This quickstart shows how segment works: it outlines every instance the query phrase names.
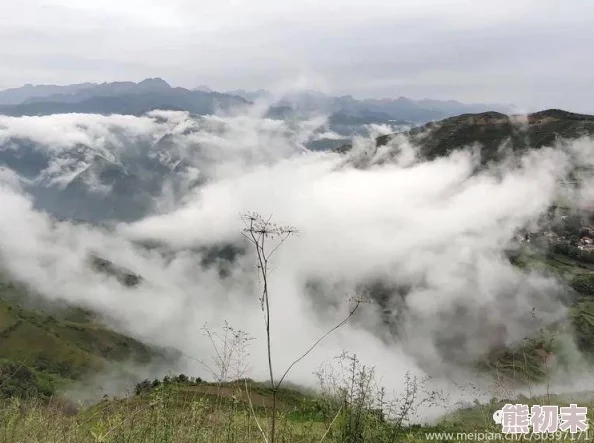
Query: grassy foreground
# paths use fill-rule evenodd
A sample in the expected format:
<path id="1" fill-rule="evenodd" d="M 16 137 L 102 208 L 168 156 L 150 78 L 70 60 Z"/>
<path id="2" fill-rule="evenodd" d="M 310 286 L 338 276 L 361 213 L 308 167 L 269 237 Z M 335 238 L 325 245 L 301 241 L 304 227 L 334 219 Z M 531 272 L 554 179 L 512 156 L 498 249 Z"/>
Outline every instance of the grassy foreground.
<path id="1" fill-rule="evenodd" d="M 269 417 L 271 393 L 266 388 L 248 381 L 242 383 L 216 385 L 203 383 L 193 384 L 172 382 L 149 388 L 124 399 L 107 399 L 91 407 L 78 410 L 72 405 L 53 399 L 48 402 L 12 398 L 0 402 L 0 442 L 66 442 L 70 443 L 87 442 L 246 442 L 265 441 L 263 435 L 269 433 Z M 326 423 L 321 402 L 315 397 L 284 389 L 279 394 L 280 407 L 276 441 L 293 442 L 346 441 L 336 433 L 338 419 L 333 419 L 333 429 Z M 376 439 L 381 426 L 376 418 L 373 440 L 361 435 L 365 439 L 351 441 L 394 441 L 390 439 Z M 370 417 L 365 417 L 366 423 L 362 429 L 371 424 Z M 390 428 L 384 427 L 383 432 L 387 432 Z"/>
<path id="2" fill-rule="evenodd" d="M 137 394 L 121 399 L 108 399 L 85 409 L 54 398 L 49 400 L 11 398 L 0 401 L 0 443 L 59 442 L 72 443 L 99 442 L 160 443 L 205 442 L 249 443 L 269 441 L 270 391 L 263 385 L 248 380 L 219 385 L 185 380 L 179 383 L 175 378 L 170 381 L 137 387 Z M 375 410 L 357 403 L 356 397 L 342 403 L 319 394 L 314 395 L 283 388 L 279 394 L 280 410 L 275 441 L 288 443 L 307 442 L 419 442 L 430 441 L 505 440 L 492 418 L 493 413 L 508 401 L 496 401 L 456 410 L 431 426 L 410 425 L 387 419 Z M 594 441 L 594 437 L 590 433 L 579 435 L 551 435 L 542 439 L 526 436 L 532 441 Z M 518 398 L 518 402 L 525 404 L 556 404 L 563 406 L 575 399 L 556 397 L 545 399 Z M 579 402 L 580 406 L 589 406 L 589 420 L 593 418 L 594 396 Z"/>

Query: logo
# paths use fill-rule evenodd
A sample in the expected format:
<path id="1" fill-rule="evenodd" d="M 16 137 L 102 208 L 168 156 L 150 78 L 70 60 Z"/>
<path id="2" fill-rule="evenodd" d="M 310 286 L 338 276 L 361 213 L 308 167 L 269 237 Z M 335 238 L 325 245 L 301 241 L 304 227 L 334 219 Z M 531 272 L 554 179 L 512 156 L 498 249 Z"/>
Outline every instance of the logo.
<path id="1" fill-rule="evenodd" d="M 567 407 L 549 406 L 545 406 L 535 405 L 530 408 L 528 405 L 518 404 L 506 404 L 503 408 L 497 411 L 493 414 L 493 418 L 496 423 L 502 425 L 502 434 L 554 433 L 560 431 L 576 434 L 580 432 L 586 432 L 589 426 L 587 418 L 587 407 L 579 407 L 575 404 L 571 404 Z"/>

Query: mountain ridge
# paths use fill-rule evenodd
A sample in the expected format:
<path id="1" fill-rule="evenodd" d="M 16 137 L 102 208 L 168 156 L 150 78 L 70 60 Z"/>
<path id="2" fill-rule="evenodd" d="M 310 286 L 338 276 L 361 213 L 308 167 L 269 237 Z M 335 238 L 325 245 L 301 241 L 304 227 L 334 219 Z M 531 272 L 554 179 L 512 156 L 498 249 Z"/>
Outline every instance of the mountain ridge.
<path id="1" fill-rule="evenodd" d="M 81 112 L 86 113 L 94 112 L 105 113 L 127 112 L 136 114 L 160 107 L 167 109 L 179 109 L 200 113 L 213 110 L 195 105 L 197 101 L 216 98 L 220 101 L 241 105 L 264 99 L 271 101 L 272 107 L 281 108 L 291 108 L 293 116 L 300 113 L 325 112 L 333 114 L 335 120 L 340 120 L 341 116 L 358 117 L 380 123 L 396 120 L 416 121 L 421 123 L 467 112 L 477 112 L 489 109 L 508 111 L 513 108 L 507 105 L 491 104 L 468 104 L 453 100 L 442 100 L 428 99 L 414 100 L 406 97 L 373 99 L 373 98 L 356 99 L 350 95 L 334 96 L 311 90 L 283 94 L 277 97 L 268 90 L 247 91 L 242 89 L 216 92 L 204 84 L 192 89 L 173 87 L 163 79 L 157 77 L 145 79 L 139 82 L 123 81 L 96 83 L 84 83 L 69 85 L 31 85 L 0 91 L 0 114 L 13 115 L 45 115 L 53 113 Z M 122 105 L 121 100 L 133 101 L 140 100 L 142 105 Z M 150 94 L 157 94 L 151 101 Z"/>
<path id="2" fill-rule="evenodd" d="M 513 151 L 523 151 L 529 149 L 536 149 L 546 146 L 552 146 L 558 139 L 575 139 L 584 136 L 594 136 L 594 115 L 581 114 L 559 109 L 548 109 L 528 114 L 514 114 L 510 115 L 494 111 L 471 114 L 464 114 L 429 123 L 404 131 L 383 135 L 376 138 L 376 149 L 387 145 L 399 135 L 403 135 L 415 145 L 419 147 L 421 157 L 430 160 L 447 155 L 456 150 L 477 144 L 481 146 L 481 158 L 483 163 L 501 159 L 504 154 L 499 149 L 505 144 Z M 334 150 L 338 152 L 344 153 L 351 150 L 352 144 L 346 144 Z"/>
<path id="3" fill-rule="evenodd" d="M 82 90 L 80 95 L 57 95 L 37 101 L 30 101 L 14 105 L 0 105 L 0 114 L 11 116 L 34 116 L 69 113 L 91 113 L 107 115 L 114 114 L 141 115 L 154 109 L 167 110 L 182 110 L 201 115 L 212 114 L 219 108 L 226 109 L 237 106 L 243 106 L 249 103 L 239 97 L 212 92 L 192 91 L 182 88 L 165 88 L 149 89 L 137 85 L 131 88 L 124 87 L 123 91 L 113 91 L 100 85 L 95 88 Z"/>
<path id="4" fill-rule="evenodd" d="M 42 84 L 36 85 L 29 83 L 20 87 L 10 88 L 0 91 L 0 105 L 14 105 L 19 104 L 28 99 L 35 96 L 43 97 L 61 92 L 64 93 L 72 93 L 77 91 L 95 86 L 97 86 L 97 83 L 84 82 L 84 83 L 65 85 Z"/>

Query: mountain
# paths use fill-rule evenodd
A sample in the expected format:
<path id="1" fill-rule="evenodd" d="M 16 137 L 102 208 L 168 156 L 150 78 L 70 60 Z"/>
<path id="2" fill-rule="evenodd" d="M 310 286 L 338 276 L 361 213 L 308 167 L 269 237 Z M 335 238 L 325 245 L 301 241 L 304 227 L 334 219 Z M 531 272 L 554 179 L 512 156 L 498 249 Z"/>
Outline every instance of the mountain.
<path id="1" fill-rule="evenodd" d="M 372 127 L 380 125 L 392 131 L 400 131 L 429 122 L 465 113 L 493 111 L 508 113 L 513 111 L 513 106 L 494 104 L 467 104 L 452 100 L 444 101 L 427 99 L 413 100 L 405 97 L 378 99 L 356 99 L 349 95 L 341 96 L 332 96 L 316 91 L 301 91 L 277 96 L 266 90 L 249 91 L 235 90 L 227 92 L 255 102 L 261 100 L 270 105 L 267 117 L 287 120 L 296 119 L 305 119 L 322 115 L 328 115 L 329 128 L 336 136 L 311 141 L 308 145 L 309 149 L 320 150 L 336 149 L 349 142 L 352 137 L 359 136 L 368 137 L 371 133 Z"/>
<path id="2" fill-rule="evenodd" d="M 480 162 L 474 172 L 480 172 L 487 165 L 501 165 L 503 161 L 526 152 L 569 142 L 581 137 L 594 137 L 594 116 L 573 113 L 555 108 L 526 115 L 507 115 L 496 112 L 465 114 L 430 123 L 402 132 L 379 137 L 369 145 L 353 151 L 350 144 L 336 150 L 345 154 L 349 164 L 362 169 L 394 161 L 403 146 L 414 145 L 419 150 L 419 161 L 424 162 L 443 157 L 457 150 L 476 146 L 480 148 Z M 576 208 L 569 203 L 571 199 L 560 194 L 537 224 L 538 228 L 525 226 L 520 228 L 508 249 L 503 251 L 512 264 L 528 272 L 535 272 L 556 279 L 564 289 L 559 292 L 559 301 L 568 307 L 566 319 L 547 326 L 546 334 L 554 335 L 567 330 L 573 331 L 578 349 L 591 359 L 594 355 L 594 247 L 591 240 L 594 235 L 594 211 L 590 208 Z M 534 379 L 546 379 L 546 369 L 543 365 L 542 350 L 545 342 L 542 337 L 532 337 L 528 342 L 502 345 L 498 342 L 497 326 L 492 331 L 486 322 L 481 328 L 481 332 L 494 338 L 478 365 L 482 369 L 503 376 L 515 377 L 519 373 Z M 466 356 L 455 333 L 445 329 L 439 339 L 439 351 L 445 361 L 460 363 Z M 573 169 L 566 184 L 572 192 L 574 183 L 580 184 L 580 177 L 591 178 L 591 171 L 578 164 Z M 368 292 L 383 310 L 382 293 L 393 302 L 400 292 L 380 287 Z M 397 329 L 399 318 L 388 311 L 386 322 Z M 464 313 L 456 313 L 458 321 L 464 323 Z M 523 362 L 517 362 L 517 355 L 522 355 Z"/>
<path id="3" fill-rule="evenodd" d="M 274 107 L 293 109 L 296 112 L 325 113 L 343 115 L 358 115 L 377 122 L 397 120 L 420 123 L 441 119 L 459 114 L 492 111 L 507 113 L 512 112 L 513 105 L 487 104 L 467 104 L 451 100 L 446 101 L 426 99 L 420 100 L 413 100 L 405 97 L 377 99 L 356 99 L 349 95 L 341 96 L 332 96 L 316 91 L 305 91 L 284 94 L 279 97 L 265 90 L 252 91 L 234 90 L 227 93 L 239 96 L 251 101 L 262 100 L 271 101 Z M 379 119 L 373 118 L 374 114 L 383 116 Z"/>
<path id="4" fill-rule="evenodd" d="M 94 83 L 83 83 L 77 84 L 63 86 L 53 85 L 37 85 L 27 84 L 21 87 L 8 89 L 0 92 L 0 105 L 14 105 L 22 103 L 34 97 L 38 99 L 44 98 L 56 94 L 73 94 L 79 91 L 98 86 Z"/>
<path id="5" fill-rule="evenodd" d="M 312 114 L 328 113 L 333 120 L 339 120 L 343 127 L 338 126 L 339 133 L 349 136 L 353 129 L 344 127 L 373 123 L 384 123 L 394 120 L 423 123 L 463 113 L 491 111 L 509 112 L 513 107 L 494 104 L 465 104 L 460 102 L 425 99 L 416 101 L 405 97 L 394 99 L 356 99 L 351 96 L 333 96 L 312 90 L 285 94 L 279 97 L 266 90 L 247 91 L 243 90 L 234 90 L 223 93 L 216 92 L 203 84 L 191 90 L 172 86 L 161 78 L 149 78 L 137 83 L 129 81 L 102 83 L 85 83 L 62 86 L 54 85 L 31 85 L 0 91 L 0 114 L 17 116 L 24 115 L 43 115 L 74 112 L 107 114 L 118 113 L 138 115 L 154 108 L 184 110 L 199 114 L 212 113 L 219 107 L 226 108 L 264 99 L 277 111 L 282 109 L 283 118 L 307 117 Z M 355 119 L 364 123 L 347 121 Z M 273 109 L 270 114 L 276 115 Z"/>
<path id="6" fill-rule="evenodd" d="M 556 109 L 550 109 L 526 115 L 508 115 L 497 112 L 489 112 L 473 114 L 465 114 L 426 124 L 403 132 L 381 136 L 376 139 L 376 148 L 385 146 L 399 134 L 403 135 L 420 149 L 421 157 L 429 160 L 446 155 L 455 150 L 474 145 L 481 145 L 481 158 L 483 162 L 502 159 L 506 152 L 540 148 L 546 146 L 552 146 L 556 140 L 563 139 L 571 140 L 583 136 L 594 136 L 594 116 L 574 113 Z M 344 152 L 349 151 L 350 145 L 341 146 L 337 151 Z"/>
<path id="7" fill-rule="evenodd" d="M 465 104 L 455 101 L 443 101 L 426 99 L 417 101 L 402 97 L 395 99 L 356 99 L 351 96 L 333 96 L 312 90 L 288 93 L 277 96 L 263 89 L 254 91 L 236 90 L 224 93 L 216 92 L 207 86 L 201 85 L 191 90 L 172 86 L 161 78 L 149 78 L 137 83 L 126 81 L 97 84 L 91 83 L 63 86 L 39 86 L 27 85 L 21 88 L 0 92 L 0 115 L 19 116 L 35 116 L 70 113 L 78 113 L 140 115 L 155 109 L 188 111 L 198 115 L 205 115 L 245 106 L 253 102 L 262 100 L 270 106 L 265 117 L 290 121 L 302 121 L 324 115 L 328 116 L 328 128 L 331 133 L 309 141 L 307 145 L 310 149 L 319 150 L 335 149 L 349 142 L 352 137 L 360 136 L 367 137 L 381 124 L 383 131 L 399 131 L 431 121 L 463 113 L 491 110 L 509 112 L 511 108 L 506 106 L 481 104 Z"/>
<path id="8" fill-rule="evenodd" d="M 502 146 L 517 151 L 553 145 L 557 139 L 573 139 L 586 135 L 594 135 L 594 116 L 573 113 L 561 110 L 552 109 L 529 114 L 525 116 L 510 116 L 494 112 L 464 115 L 429 124 L 411 131 L 412 140 L 421 146 L 423 155 L 430 159 L 445 155 L 455 149 L 477 143 L 483 146 L 482 155 L 484 161 L 498 159 L 502 153 L 498 148 Z M 380 145 L 388 141 L 389 137 L 385 137 L 378 140 Z"/>
<path id="9" fill-rule="evenodd" d="M 30 95 L 19 103 L 0 106 L 0 114 L 13 116 L 34 115 L 46 115 L 62 113 L 83 113 L 140 115 L 153 109 L 172 110 L 184 110 L 200 115 L 211 114 L 220 109 L 227 109 L 248 104 L 242 97 L 225 94 L 195 90 L 193 91 L 183 88 L 174 88 L 160 78 L 144 79 L 140 83 L 128 82 L 117 82 L 98 84 L 91 84 L 86 87 L 58 89 L 55 93 L 51 93 L 40 96 Z"/>
<path id="10" fill-rule="evenodd" d="M 23 177 L 27 181 L 22 185 L 33 197 L 36 208 L 48 212 L 61 219 L 70 219 L 89 222 L 99 222 L 109 220 L 131 221 L 140 218 L 154 209 L 155 199 L 161 194 L 164 185 L 168 184 L 173 191 L 186 183 L 189 166 L 184 159 L 166 151 L 166 136 L 155 143 L 142 149 L 132 149 L 113 159 L 109 159 L 97 153 L 94 147 L 82 145 L 61 153 L 54 152 L 27 140 L 14 140 L 10 143 L 17 144 L 17 149 L 4 149 L 0 145 L 0 165 L 8 167 Z M 75 172 L 63 172 L 68 178 L 57 184 L 44 174 L 60 161 L 75 165 Z"/>
<path id="11" fill-rule="evenodd" d="M 116 82 L 97 84 L 92 85 L 87 88 L 82 88 L 72 92 L 65 91 L 41 97 L 35 96 L 23 101 L 22 104 L 43 102 L 66 103 L 76 103 L 88 99 L 99 97 L 115 97 L 125 95 L 134 95 L 152 93 L 160 93 L 172 89 L 168 83 L 159 78 L 146 79 L 138 83 L 130 82 Z"/>

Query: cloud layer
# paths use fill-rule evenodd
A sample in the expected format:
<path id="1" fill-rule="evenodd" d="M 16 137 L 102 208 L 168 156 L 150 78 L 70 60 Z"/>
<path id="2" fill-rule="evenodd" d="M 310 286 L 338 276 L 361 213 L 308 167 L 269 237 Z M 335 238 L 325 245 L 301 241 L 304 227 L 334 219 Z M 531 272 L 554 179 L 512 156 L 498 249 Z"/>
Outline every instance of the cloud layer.
<path id="1" fill-rule="evenodd" d="M 21 188 L 15 174 L 5 170 L 0 176 L 0 257 L 3 268 L 48 298 L 64 300 L 93 309 L 114 328 L 150 343 L 176 347 L 188 356 L 181 369 L 196 375 L 206 375 L 195 359 L 207 360 L 213 351 L 201 328 L 206 323 L 219 326 L 225 320 L 257 337 L 250 351 L 251 377 L 266 378 L 263 320 L 258 299 L 259 289 L 254 257 L 241 234 L 240 214 L 252 210 L 299 229 L 276 253 L 271 281 L 274 368 L 279 372 L 349 311 L 347 299 L 380 282 L 384 292 L 383 301 L 366 304 L 354 321 L 327 339 L 291 374 L 291 380 L 312 385 L 315 366 L 347 349 L 358 354 L 362 360 L 375 366 L 388 387 L 399 387 L 406 371 L 447 379 L 458 377 L 491 346 L 516 343 L 541 325 L 533 320 L 533 308 L 541 323 L 561 319 L 566 310 L 558 300 L 559 282 L 535 273 L 526 273 L 512 266 L 504 255 L 505 249 L 513 246 L 518 230 L 537 220 L 564 191 L 560 184 L 576 161 L 593 158 L 594 144 L 588 139 L 524 154 L 514 166 L 475 172 L 477 160 L 471 149 L 429 162 L 417 161 L 415 147 L 398 138 L 387 148 L 397 153 L 392 163 L 372 162 L 364 169 L 354 167 L 357 157 L 369 152 L 374 140 L 359 140 L 351 156 L 304 151 L 301 144 L 312 135 L 313 122 L 297 127 L 251 115 L 191 119 L 186 113 L 157 113 L 144 117 L 74 115 L 0 120 L 1 140 L 28 138 L 39 142 L 38 148 L 66 152 L 81 144 L 93 151 L 115 156 L 123 146 L 141 146 L 147 139 L 158 140 L 166 133 L 175 137 L 168 146 L 197 161 L 193 166 L 212 171 L 204 185 L 186 190 L 182 200 L 161 213 L 109 229 L 57 221 L 34 209 L 30 196 Z M 96 254 L 145 277 L 137 288 L 126 288 L 114 279 L 90 270 L 88 254 Z M 204 248 L 232 244 L 247 251 L 226 264 L 224 273 L 216 266 L 204 266 Z M 577 204 L 589 204 L 591 182 L 572 195 Z"/>

